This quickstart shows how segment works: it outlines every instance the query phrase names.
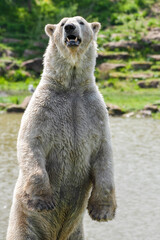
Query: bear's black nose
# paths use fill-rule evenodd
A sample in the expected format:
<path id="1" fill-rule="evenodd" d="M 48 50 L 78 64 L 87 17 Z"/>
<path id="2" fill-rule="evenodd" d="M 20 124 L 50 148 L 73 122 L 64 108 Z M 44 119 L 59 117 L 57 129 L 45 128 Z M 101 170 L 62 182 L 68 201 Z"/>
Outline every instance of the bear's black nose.
<path id="1" fill-rule="evenodd" d="M 69 33 L 74 31 L 76 27 L 74 24 L 66 24 L 68 25 L 64 25 L 66 26 L 64 27 L 66 32 Z"/>

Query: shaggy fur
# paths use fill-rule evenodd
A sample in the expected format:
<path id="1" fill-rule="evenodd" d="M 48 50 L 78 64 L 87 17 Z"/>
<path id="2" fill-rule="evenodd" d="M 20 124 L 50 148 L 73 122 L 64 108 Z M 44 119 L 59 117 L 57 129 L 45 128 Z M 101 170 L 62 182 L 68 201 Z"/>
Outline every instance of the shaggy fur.
<path id="1" fill-rule="evenodd" d="M 44 68 L 41 80 L 23 116 L 19 133 L 17 147 L 20 170 L 14 193 L 7 236 L 7 240 L 84 240 L 83 227 L 82 223 L 85 210 L 87 207 L 90 216 L 93 220 L 102 221 L 107 221 L 114 218 L 116 206 L 114 187 L 111 143 L 108 119 L 108 115 L 105 104 L 102 97 L 99 92 L 95 83 L 94 72 L 96 56 L 96 36 L 100 27 L 100 23 L 89 23 L 79 16 L 72 18 L 63 18 L 59 24 L 55 25 L 48 24 L 45 29 L 46 33 L 50 38 L 48 47 L 44 56 Z M 64 28 L 67 24 L 74 24 L 76 27 L 75 32 L 81 37 L 81 42 L 79 46 L 75 47 L 68 47 L 65 42 L 65 32 Z"/>

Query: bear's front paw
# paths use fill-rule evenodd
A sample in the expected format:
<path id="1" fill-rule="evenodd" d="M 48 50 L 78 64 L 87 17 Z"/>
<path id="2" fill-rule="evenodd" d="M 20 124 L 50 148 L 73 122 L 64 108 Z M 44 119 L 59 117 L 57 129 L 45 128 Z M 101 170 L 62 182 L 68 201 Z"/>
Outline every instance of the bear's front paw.
<path id="1" fill-rule="evenodd" d="M 97 199 L 95 200 L 91 197 L 88 204 L 88 211 L 90 216 L 93 220 L 100 221 L 107 221 L 112 220 L 115 216 L 116 207 L 116 202 L 114 196 L 108 196 L 108 199 L 104 201 L 97 200 Z"/>
<path id="2" fill-rule="evenodd" d="M 93 204 L 95 205 L 88 205 L 88 211 L 90 216 L 93 220 L 100 221 L 108 221 L 113 219 L 115 215 L 115 209 L 111 208 L 113 207 L 109 205 L 100 205 L 97 203 Z"/>
<path id="3" fill-rule="evenodd" d="M 30 198 L 28 194 L 25 194 L 25 196 L 27 199 L 27 205 L 29 209 L 38 211 L 49 210 L 53 210 L 55 206 L 53 196 L 35 196 L 32 198 Z"/>

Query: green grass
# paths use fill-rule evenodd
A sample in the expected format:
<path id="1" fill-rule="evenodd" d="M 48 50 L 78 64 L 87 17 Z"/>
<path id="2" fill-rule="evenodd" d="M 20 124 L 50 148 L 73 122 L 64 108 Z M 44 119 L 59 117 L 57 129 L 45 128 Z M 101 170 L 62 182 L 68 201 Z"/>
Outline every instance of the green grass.
<path id="1" fill-rule="evenodd" d="M 123 91 L 112 89 L 114 88 L 106 88 L 104 89 L 100 88 L 100 91 L 102 94 L 106 103 L 111 103 L 117 105 L 121 108 L 126 111 L 137 111 L 143 109 L 145 105 L 149 104 L 153 104 L 157 101 L 160 100 L 160 90 L 158 89 L 146 90 L 148 89 L 138 90 Z"/>
<path id="2" fill-rule="evenodd" d="M 21 104 L 26 96 L 30 94 L 27 94 L 23 93 L 23 95 L 13 95 L 2 97 L 0 97 L 0 101 L 1 103 L 16 104 Z"/>

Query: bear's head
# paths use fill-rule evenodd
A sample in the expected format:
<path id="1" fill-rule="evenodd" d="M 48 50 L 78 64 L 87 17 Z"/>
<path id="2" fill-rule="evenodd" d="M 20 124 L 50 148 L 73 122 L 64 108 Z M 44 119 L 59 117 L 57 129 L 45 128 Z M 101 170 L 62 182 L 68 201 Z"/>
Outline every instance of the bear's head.
<path id="1" fill-rule="evenodd" d="M 68 18 L 64 18 L 57 24 L 48 24 L 45 26 L 45 30 L 46 34 L 50 37 L 50 42 L 56 45 L 56 46 L 64 58 L 69 58 L 78 55 L 78 56 L 84 54 L 87 50 L 91 43 L 95 43 L 98 31 L 99 31 L 101 25 L 97 22 L 89 23 L 83 18 L 79 16 L 75 16 L 77 17 Z"/>

